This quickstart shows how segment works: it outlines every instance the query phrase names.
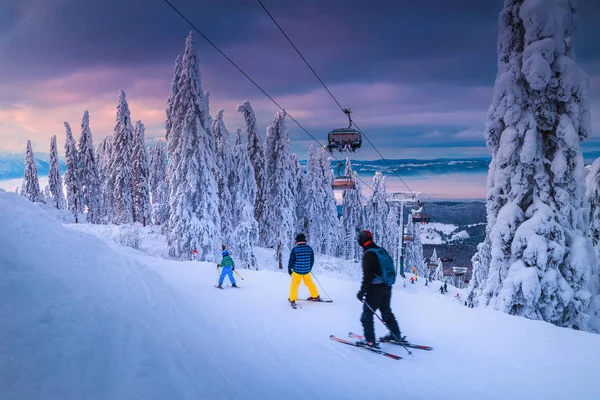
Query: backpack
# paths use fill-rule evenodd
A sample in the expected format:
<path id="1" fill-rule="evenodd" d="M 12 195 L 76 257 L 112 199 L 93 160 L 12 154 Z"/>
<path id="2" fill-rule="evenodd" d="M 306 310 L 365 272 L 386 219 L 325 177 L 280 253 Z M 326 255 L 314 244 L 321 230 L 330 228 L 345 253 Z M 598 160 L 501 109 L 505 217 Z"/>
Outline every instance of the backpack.
<path id="1" fill-rule="evenodd" d="M 379 263 L 381 271 L 381 277 L 380 277 L 387 286 L 391 286 L 395 283 L 396 275 L 396 271 L 393 259 L 385 249 L 380 247 L 381 248 L 366 250 L 374 252 L 377 256 Z"/>

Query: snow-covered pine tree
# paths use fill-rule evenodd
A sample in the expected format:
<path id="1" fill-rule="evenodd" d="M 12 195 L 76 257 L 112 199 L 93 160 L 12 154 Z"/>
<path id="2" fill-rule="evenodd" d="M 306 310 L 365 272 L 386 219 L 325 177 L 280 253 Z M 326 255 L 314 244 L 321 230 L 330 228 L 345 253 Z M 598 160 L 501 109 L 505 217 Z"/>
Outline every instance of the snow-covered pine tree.
<path id="1" fill-rule="evenodd" d="M 63 189 L 62 179 L 58 159 L 56 135 L 51 136 L 50 149 L 50 162 L 48 179 L 49 177 L 49 183 L 48 183 L 53 200 L 53 205 L 58 209 L 64 209 L 66 204 Z"/>
<path id="2" fill-rule="evenodd" d="M 166 115 L 165 126 L 166 132 L 165 137 L 167 141 L 170 139 L 170 133 L 172 129 L 173 123 L 173 109 L 178 88 L 178 83 L 181 75 L 182 63 L 182 59 L 179 54 L 175 59 L 174 74 L 171 85 L 171 92 L 168 98 L 167 103 Z"/>
<path id="3" fill-rule="evenodd" d="M 210 127 L 204 125 L 209 119 L 207 104 L 207 95 L 202 91 L 195 47 L 191 32 L 186 40 L 186 45 L 182 63 L 182 68 L 174 101 L 172 119 L 173 124 L 168 143 L 168 178 L 170 190 L 169 201 L 170 213 L 168 238 L 169 252 L 171 256 L 191 258 L 193 250 L 198 250 L 198 258 L 203 261 L 216 261 L 221 242 L 220 231 L 221 226 L 218 205 L 218 188 L 214 173 L 216 169 L 214 141 Z"/>
<path id="4" fill-rule="evenodd" d="M 264 221 L 269 245 L 275 249 L 275 258 L 281 269 L 284 255 L 289 251 L 293 238 L 295 223 L 294 219 L 295 215 L 296 200 L 293 196 L 291 189 L 295 166 L 291 157 L 289 133 L 285 125 L 285 112 L 280 110 L 275 115 L 273 123 L 267 128 L 266 149 L 265 154 L 266 164 L 265 207 L 265 216 Z"/>
<path id="5" fill-rule="evenodd" d="M 169 196 L 169 191 L 167 177 L 167 172 L 166 153 L 163 144 L 159 141 L 154 147 L 151 154 L 150 171 L 150 184 L 152 207 L 152 223 L 156 225 L 160 225 L 164 227 L 168 224 L 169 212 L 168 204 Z"/>
<path id="6" fill-rule="evenodd" d="M 232 192 L 236 193 L 236 199 L 234 204 L 232 220 L 234 229 L 231 235 L 230 245 L 231 251 L 235 258 L 238 265 L 248 268 L 258 269 L 257 263 L 254 251 L 254 244 L 256 243 L 258 234 L 258 225 L 254 216 L 254 204 L 257 191 L 256 182 L 254 178 L 254 170 L 248 155 L 247 148 L 242 142 L 241 130 L 239 128 L 236 132 L 234 154 L 234 165 L 232 170 L 234 173 Z"/>
<path id="7" fill-rule="evenodd" d="M 387 198 L 385 178 L 381 172 L 376 172 L 376 173 L 373 179 L 373 192 L 367 204 L 367 214 L 366 227 L 372 232 L 375 243 L 382 245 L 386 242 L 386 238 L 389 210 L 389 206 L 387 202 Z"/>
<path id="8" fill-rule="evenodd" d="M 245 101 L 237 107 L 237 111 L 243 113 L 246 122 L 247 144 L 248 153 L 253 166 L 256 183 L 258 189 L 254 206 L 255 218 L 259 225 L 259 244 L 265 244 L 267 240 L 265 234 L 263 216 L 265 212 L 265 204 L 266 200 L 264 194 L 266 182 L 265 169 L 265 151 L 263 146 L 263 142 L 258 131 L 255 114 L 249 102 Z"/>
<path id="9" fill-rule="evenodd" d="M 76 224 L 78 221 L 78 215 L 83 213 L 83 206 L 81 201 L 82 195 L 82 189 L 80 177 L 80 170 L 79 157 L 75 141 L 72 135 L 72 131 L 69 123 L 64 122 L 66 133 L 65 151 L 66 169 L 64 176 L 64 183 L 67 196 L 67 209 L 73 213 Z"/>
<path id="10" fill-rule="evenodd" d="M 588 286 L 594 258 L 591 242 L 587 237 L 589 210 L 585 202 L 585 172 L 580 144 L 591 132 L 587 75 L 577 66 L 573 49 L 573 35 L 577 27 L 577 8 L 574 2 L 567 0 L 548 2 L 533 0 L 506 0 L 499 19 L 498 74 L 485 132 L 488 148 L 492 156 L 488 178 L 486 238 L 473 259 L 475 271 L 469 290 L 469 301 L 476 304 L 488 305 L 505 312 L 533 319 L 542 319 L 560 326 L 587 329 L 587 311 L 591 295 Z"/>
<path id="11" fill-rule="evenodd" d="M 424 279 L 430 279 L 430 274 L 427 267 L 424 263 L 423 249 L 420 232 L 420 225 L 412 221 L 412 213 L 408 215 L 408 220 L 405 229 L 405 236 L 413 239 L 411 240 L 407 240 L 404 245 L 404 253 L 405 255 L 404 260 L 405 270 L 412 271 L 412 267 L 417 268 L 418 275 Z"/>
<path id="12" fill-rule="evenodd" d="M 45 204 L 53 206 L 54 204 L 54 202 L 51 191 L 50 190 L 49 185 L 46 185 L 42 193 L 43 201 Z"/>
<path id="13" fill-rule="evenodd" d="M 592 240 L 595 249 L 596 259 L 596 264 L 591 277 L 589 287 L 592 297 L 588 314 L 591 316 L 590 325 L 591 330 L 600 333 L 600 158 L 597 158 L 593 163 L 589 172 L 586 178 L 587 193 L 587 197 L 590 207 L 590 216 L 589 235 Z"/>
<path id="14" fill-rule="evenodd" d="M 322 215 L 324 202 L 323 183 L 322 185 L 323 176 L 320 165 L 319 159 L 312 145 L 309 148 L 306 177 L 302 202 L 304 209 L 304 232 L 308 240 L 315 252 L 322 253 L 323 249 L 323 222 Z"/>
<path id="15" fill-rule="evenodd" d="M 99 178 L 97 162 L 94 150 L 91 130 L 89 124 L 89 113 L 86 109 L 83 116 L 81 126 L 81 135 L 79 143 L 79 164 L 81 169 L 80 174 L 81 184 L 83 192 L 83 206 L 87 206 L 87 215 L 86 219 L 88 223 L 99 223 L 102 215 L 101 204 L 100 182 Z"/>
<path id="16" fill-rule="evenodd" d="M 356 239 L 358 230 L 364 229 L 365 223 L 365 208 L 364 206 L 365 200 L 362 194 L 360 183 L 355 172 L 353 172 L 350 160 L 347 157 L 344 176 L 352 176 L 356 185 L 354 189 L 348 189 L 343 191 L 342 198 L 342 217 L 340 241 L 341 256 L 347 260 L 360 260 L 362 255 L 362 250 Z"/>
<path id="17" fill-rule="evenodd" d="M 437 266 L 435 269 L 434 276 L 433 274 L 432 280 L 441 281 L 441 282 L 445 282 L 445 280 L 443 268 L 443 262 L 439 259 L 437 259 Z"/>
<path id="18" fill-rule="evenodd" d="M 219 109 L 212 124 L 212 130 L 215 136 L 216 148 L 217 181 L 218 185 L 219 203 L 219 210 L 221 221 L 221 234 L 223 242 L 227 245 L 231 244 L 230 236 L 233 230 L 232 219 L 233 199 L 231 190 L 233 181 L 232 177 L 233 173 L 233 159 L 230 145 L 229 132 L 224 123 L 223 118 L 224 109 Z"/>
<path id="19" fill-rule="evenodd" d="M 321 180 L 322 202 L 321 208 L 322 210 L 321 216 L 322 220 L 322 254 L 335 256 L 339 245 L 340 221 L 338 215 L 334 193 L 332 188 L 333 174 L 330 161 L 330 154 L 325 147 L 320 147 L 317 154 L 319 160 Z"/>
<path id="20" fill-rule="evenodd" d="M 101 204 L 101 211 L 100 213 L 102 222 L 107 223 L 112 222 L 113 212 L 113 184 L 111 180 L 112 176 L 112 155 L 112 136 L 106 136 L 100 143 L 97 148 L 96 154 L 96 158 L 98 165 L 98 172 L 100 184 Z"/>
<path id="21" fill-rule="evenodd" d="M 306 226 L 306 214 L 304 205 L 305 193 L 304 194 L 305 186 L 305 174 L 300 163 L 298 158 L 295 152 L 292 156 L 296 171 L 295 172 L 295 183 L 293 193 L 296 200 L 296 212 L 295 219 L 296 221 L 295 232 L 306 232 L 305 224 Z"/>
<path id="22" fill-rule="evenodd" d="M 31 201 L 34 202 L 42 201 L 43 198 L 40 189 L 38 176 L 36 163 L 30 140 L 27 140 L 27 147 L 26 145 L 24 179 L 22 187 L 22 195 Z"/>
<path id="23" fill-rule="evenodd" d="M 117 108 L 117 113 L 112 142 L 110 177 L 110 181 L 112 186 L 113 198 L 112 204 L 113 208 L 112 214 L 112 222 L 116 224 L 125 224 L 133 222 L 133 216 L 134 212 L 133 207 L 132 168 L 132 156 L 134 144 L 134 136 L 130 113 L 124 90 L 120 90 L 119 95 L 119 102 Z"/>
<path id="24" fill-rule="evenodd" d="M 134 222 L 141 222 L 145 226 L 150 217 L 151 207 L 150 208 L 149 166 L 145 143 L 145 127 L 142 121 L 138 120 L 134 129 L 132 165 L 132 186 Z"/>

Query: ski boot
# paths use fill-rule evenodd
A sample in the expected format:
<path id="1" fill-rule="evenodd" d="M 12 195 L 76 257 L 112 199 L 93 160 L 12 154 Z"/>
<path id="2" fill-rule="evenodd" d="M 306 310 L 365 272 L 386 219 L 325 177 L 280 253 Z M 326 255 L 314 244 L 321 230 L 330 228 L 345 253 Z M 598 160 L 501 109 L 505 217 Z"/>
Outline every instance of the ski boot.
<path id="1" fill-rule="evenodd" d="M 380 338 L 380 342 L 388 342 L 403 343 L 407 343 L 406 336 L 402 336 L 401 333 L 394 335 L 390 333 Z"/>
<path id="2" fill-rule="evenodd" d="M 222 284 L 218 284 L 217 288 L 222 289 L 223 289 Z"/>
<path id="3" fill-rule="evenodd" d="M 371 348 L 376 349 L 380 349 L 380 347 L 378 343 L 376 342 L 369 342 L 365 340 L 361 340 L 356 342 L 356 343 L 358 346 L 362 346 Z"/>
<path id="4" fill-rule="evenodd" d="M 238 288 L 237 284 L 232 284 L 232 287 L 237 288 Z"/>
<path id="5" fill-rule="evenodd" d="M 321 301 L 321 300 L 320 296 L 315 296 L 317 297 L 308 297 L 307 300 L 309 301 L 313 301 L 317 302 Z"/>

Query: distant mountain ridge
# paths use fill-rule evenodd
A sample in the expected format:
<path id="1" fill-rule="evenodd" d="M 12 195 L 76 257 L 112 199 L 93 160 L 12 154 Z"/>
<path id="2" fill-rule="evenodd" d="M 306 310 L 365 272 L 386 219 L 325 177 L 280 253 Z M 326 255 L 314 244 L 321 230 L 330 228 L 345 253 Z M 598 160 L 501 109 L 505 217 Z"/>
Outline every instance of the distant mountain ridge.
<path id="1" fill-rule="evenodd" d="M 23 178 L 24 174 L 24 154 L 10 153 L 0 153 L 0 180 L 16 179 Z M 35 153 L 36 163 L 39 176 L 47 176 L 49 171 L 49 153 Z M 66 169 L 65 161 L 59 157 L 59 166 L 62 173 L 64 173 Z"/>

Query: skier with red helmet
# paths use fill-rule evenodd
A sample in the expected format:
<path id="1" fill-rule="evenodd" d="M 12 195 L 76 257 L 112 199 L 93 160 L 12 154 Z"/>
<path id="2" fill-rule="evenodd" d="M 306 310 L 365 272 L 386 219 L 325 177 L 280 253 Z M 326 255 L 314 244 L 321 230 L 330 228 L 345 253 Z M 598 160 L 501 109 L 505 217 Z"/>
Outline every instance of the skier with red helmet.
<path id="1" fill-rule="evenodd" d="M 406 338 L 401 336 L 400 328 L 390 307 L 391 295 L 391 289 L 394 282 L 396 273 L 393 261 L 385 249 L 376 245 L 370 231 L 364 230 L 358 234 L 357 241 L 364 251 L 362 264 L 363 270 L 363 278 L 360 290 L 357 294 L 357 298 L 364 304 L 361 322 L 363 326 L 365 339 L 363 344 L 372 347 L 379 348 L 375 338 L 373 314 L 377 309 L 381 310 L 382 318 L 390 332 L 379 341 L 390 341 L 403 342 Z"/>

